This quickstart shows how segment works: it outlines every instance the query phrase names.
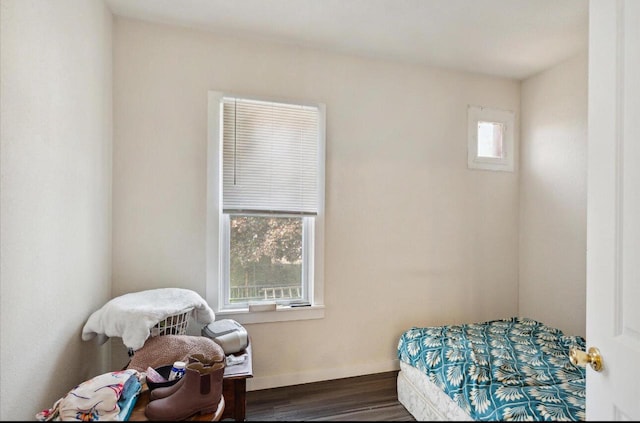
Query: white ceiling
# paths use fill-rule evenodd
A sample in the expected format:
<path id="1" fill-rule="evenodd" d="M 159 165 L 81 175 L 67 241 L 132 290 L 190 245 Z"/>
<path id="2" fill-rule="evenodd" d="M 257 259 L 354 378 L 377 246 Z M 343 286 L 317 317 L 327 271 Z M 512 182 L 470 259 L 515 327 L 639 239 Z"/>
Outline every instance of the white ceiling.
<path id="1" fill-rule="evenodd" d="M 587 49 L 588 33 L 588 0 L 105 0 L 114 14 L 139 19 L 191 27 L 244 38 L 254 38 L 371 57 L 427 64 L 518 79 L 524 79 Z"/>

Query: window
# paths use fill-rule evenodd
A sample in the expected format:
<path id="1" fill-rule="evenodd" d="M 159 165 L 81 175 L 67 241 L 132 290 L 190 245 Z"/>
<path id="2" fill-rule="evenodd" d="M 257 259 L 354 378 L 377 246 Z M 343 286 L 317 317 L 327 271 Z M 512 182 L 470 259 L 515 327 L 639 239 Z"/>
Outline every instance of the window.
<path id="1" fill-rule="evenodd" d="M 514 112 L 505 111 L 475 106 L 468 106 L 468 167 L 472 169 L 507 171 L 514 171 Z"/>
<path id="2" fill-rule="evenodd" d="M 325 109 L 323 105 L 255 98 L 211 92 L 209 96 L 209 127 L 207 249 L 207 299 L 218 315 L 230 315 L 241 323 L 246 323 L 323 317 L 323 295 L 324 133 Z M 257 312 L 260 306 L 274 305 L 275 309 Z"/>

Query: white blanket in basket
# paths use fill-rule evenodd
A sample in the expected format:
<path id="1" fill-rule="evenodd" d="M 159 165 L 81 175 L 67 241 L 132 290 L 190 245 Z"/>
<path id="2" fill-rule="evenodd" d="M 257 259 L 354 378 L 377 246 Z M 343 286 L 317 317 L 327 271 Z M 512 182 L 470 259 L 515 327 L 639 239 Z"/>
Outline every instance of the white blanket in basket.
<path id="1" fill-rule="evenodd" d="M 101 344 L 107 341 L 108 337 L 121 337 L 125 346 L 134 350 L 140 349 L 150 335 L 150 329 L 169 316 L 177 314 L 185 310 L 192 309 L 191 316 L 199 323 L 206 325 L 215 320 L 214 312 L 200 295 L 191 290 L 179 288 L 161 288 L 126 294 L 112 299 L 91 315 L 82 330 L 82 340 L 90 340 L 97 336 L 97 341 Z"/>

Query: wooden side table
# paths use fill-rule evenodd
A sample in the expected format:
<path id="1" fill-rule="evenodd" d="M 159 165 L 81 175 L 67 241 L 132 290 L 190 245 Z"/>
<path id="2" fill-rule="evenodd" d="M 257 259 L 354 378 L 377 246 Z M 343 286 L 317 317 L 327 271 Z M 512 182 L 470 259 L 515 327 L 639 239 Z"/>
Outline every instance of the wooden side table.
<path id="1" fill-rule="evenodd" d="M 253 377 L 252 364 L 252 356 L 250 341 L 244 352 L 248 356 L 243 363 L 226 367 L 223 380 L 223 394 L 225 401 L 225 407 L 222 415 L 222 419 L 229 418 L 238 421 L 244 421 L 246 418 L 246 380 Z M 238 353 L 234 356 L 237 356 L 241 353 Z"/>

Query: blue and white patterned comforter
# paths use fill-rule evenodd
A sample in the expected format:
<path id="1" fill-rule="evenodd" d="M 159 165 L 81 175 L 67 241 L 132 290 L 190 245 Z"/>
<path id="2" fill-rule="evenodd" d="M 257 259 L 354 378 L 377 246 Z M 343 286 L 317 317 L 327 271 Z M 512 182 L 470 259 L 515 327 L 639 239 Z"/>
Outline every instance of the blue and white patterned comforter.
<path id="1" fill-rule="evenodd" d="M 413 327 L 402 334 L 398 344 L 398 356 L 400 360 L 424 372 L 434 384 L 438 386 L 475 420 L 490 421 L 506 420 L 565 421 L 585 420 L 585 369 L 571 364 L 568 351 L 573 345 L 584 351 L 585 343 L 584 338 L 564 336 L 561 331 L 534 320 L 523 318 L 511 318 L 480 323 L 431 327 Z"/>

